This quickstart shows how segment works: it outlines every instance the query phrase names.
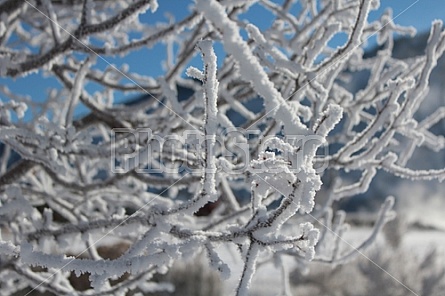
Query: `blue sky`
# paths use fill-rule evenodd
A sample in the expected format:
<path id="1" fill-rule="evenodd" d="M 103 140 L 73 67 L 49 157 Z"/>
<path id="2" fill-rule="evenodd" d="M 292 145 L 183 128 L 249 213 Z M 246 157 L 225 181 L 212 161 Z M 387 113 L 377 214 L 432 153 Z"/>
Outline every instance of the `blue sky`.
<path id="1" fill-rule="evenodd" d="M 445 0 L 381 0 L 381 7 L 376 11 L 371 12 L 370 19 L 376 19 L 390 6 L 393 10 L 394 22 L 401 25 L 407 26 L 411 25 L 417 28 L 418 32 L 429 30 L 431 23 L 434 19 L 445 19 Z M 162 65 L 161 61 L 166 57 L 165 46 L 157 44 L 153 49 L 143 49 L 133 53 L 125 58 L 112 58 L 104 57 L 104 59 L 113 64 L 127 63 L 132 71 L 156 77 L 163 73 Z M 0 78 L 0 83 L 5 84 L 15 93 L 31 95 L 33 100 L 40 101 L 45 101 L 49 88 L 59 85 L 55 78 L 48 78 L 42 77 L 41 72 L 36 74 L 31 74 L 24 78 L 17 78 L 15 81 L 10 79 Z M 153 15 L 149 10 L 145 15 L 140 16 L 141 21 L 153 24 L 158 22 L 167 20 L 166 14 L 174 15 L 178 21 L 188 15 L 188 7 L 193 1 L 179 0 L 161 0 L 159 8 Z M 260 7 L 252 9 L 251 13 L 244 16 L 262 29 L 267 28 L 271 23 L 270 16 L 266 10 Z M 200 68 L 201 64 L 199 56 L 191 62 Z M 98 58 L 98 63 L 105 67 L 106 62 Z M 217 47 L 217 53 L 222 54 L 222 49 Z M 83 113 L 81 109 L 79 112 Z"/>
<path id="2" fill-rule="evenodd" d="M 411 0 L 381 0 L 381 7 L 376 11 L 371 13 L 371 17 L 375 17 L 381 14 L 386 8 L 391 7 L 393 10 L 393 17 L 397 17 L 394 22 L 401 25 L 407 26 L 411 25 L 415 27 L 420 31 L 424 31 L 429 30 L 431 23 L 434 19 L 445 19 L 445 1 L 441 0 L 417 0 L 419 1 Z"/>

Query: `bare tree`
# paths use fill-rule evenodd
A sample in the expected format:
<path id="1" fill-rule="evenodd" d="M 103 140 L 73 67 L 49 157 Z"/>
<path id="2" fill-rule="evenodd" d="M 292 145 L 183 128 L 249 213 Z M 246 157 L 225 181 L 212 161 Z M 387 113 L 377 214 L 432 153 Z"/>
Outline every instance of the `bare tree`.
<path id="1" fill-rule="evenodd" d="M 445 116 L 443 108 L 420 121 L 413 118 L 428 90 L 429 75 L 445 49 L 445 36 L 440 20 L 433 23 L 425 55 L 408 60 L 400 60 L 391 56 L 394 34 L 414 34 L 416 30 L 395 25 L 389 10 L 378 21 L 368 22 L 368 14 L 380 4 L 374 0 L 300 1 L 285 0 L 282 6 L 268 0 L 251 1 L 195 0 L 186 18 L 153 25 L 141 22 L 137 15 L 155 12 L 158 6 L 156 0 L 120 1 L 84 0 L 78 1 L 33 0 L 0 1 L 0 72 L 2 77 L 19 79 L 34 71 L 57 78 L 61 87 L 52 89 L 44 102 L 37 102 L 26 93 L 14 93 L 1 84 L 0 137 L 3 147 L 0 163 L 1 290 L 9 295 L 29 288 L 61 295 L 121 295 L 170 289 L 169 284 L 153 282 L 153 275 L 167 271 L 175 261 L 205 252 L 211 266 L 225 278 L 231 277 L 230 266 L 223 261 L 224 248 L 235 247 L 245 262 L 235 294 L 246 295 L 258 261 L 294 257 L 302 268 L 311 260 L 337 265 L 355 257 L 358 251 L 340 252 L 339 244 L 346 229 L 343 212 L 333 213 L 332 204 L 338 200 L 365 192 L 379 169 L 401 177 L 413 179 L 444 179 L 445 170 L 413 170 L 406 166 L 416 148 L 423 145 L 438 150 L 445 148 L 443 138 L 428 130 Z M 168 53 L 164 75 L 158 79 L 132 72 L 128 67 L 100 66 L 98 62 L 162 43 L 167 43 Z M 367 249 L 387 221 L 393 218 L 393 199 L 389 197 L 383 205 L 371 235 L 357 250 Z M 263 31 L 242 16 L 258 5 L 273 14 L 270 27 Z M 347 88 L 348 76 L 365 72 L 367 86 L 357 92 Z M 134 104 L 116 104 L 113 99 L 118 92 L 146 95 Z M 72 281 L 72 274 L 89 274 L 92 288 L 80 291 Z M 380 48 L 375 56 L 364 57 L 364 42 L 375 34 Z M 343 46 L 334 49 L 329 43 L 341 32 L 349 37 Z M 123 245 L 116 256 L 109 256 L 99 247 Z M 202 70 L 189 65 L 195 55 L 202 55 Z M 87 116 L 76 118 L 76 110 L 81 104 L 90 110 Z M 333 183 L 322 185 L 322 177 L 327 171 L 336 177 Z M 192 96 L 181 100 L 177 87 L 192 90 Z M 223 45 L 224 55 L 215 55 L 214 44 Z M 351 183 L 350 171 L 360 172 L 361 178 Z M 13 154 L 19 154 L 21 159 L 11 165 Z M 97 86 L 94 93 L 86 88 L 87 83 Z M 283 293 L 289 293 L 286 279 L 283 283 Z M 408 145 L 400 145 L 399 137 L 407 139 Z"/>

